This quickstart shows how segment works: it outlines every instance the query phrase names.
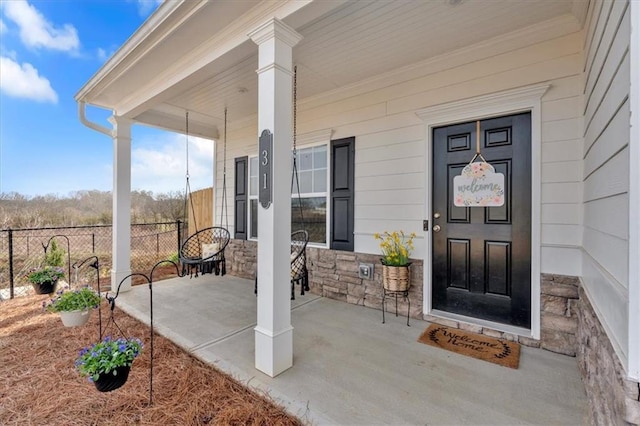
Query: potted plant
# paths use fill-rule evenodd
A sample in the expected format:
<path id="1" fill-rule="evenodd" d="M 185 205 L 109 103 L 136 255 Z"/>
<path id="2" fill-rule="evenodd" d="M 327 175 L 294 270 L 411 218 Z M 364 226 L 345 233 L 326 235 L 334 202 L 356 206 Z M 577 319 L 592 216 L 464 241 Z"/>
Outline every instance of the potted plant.
<path id="1" fill-rule="evenodd" d="M 61 267 L 48 265 L 38 269 L 34 269 L 27 275 L 27 279 L 32 283 L 34 289 L 37 294 L 49 294 L 54 292 L 60 278 L 64 277 L 64 271 Z"/>
<path id="2" fill-rule="evenodd" d="M 380 246 L 383 256 L 381 260 L 383 267 L 383 286 L 385 290 L 392 291 L 408 291 L 410 284 L 409 261 L 409 257 L 414 247 L 413 240 L 416 236 L 414 232 L 408 235 L 401 231 L 386 232 L 386 231 L 382 234 L 374 233 L 374 238 L 381 241 Z"/>
<path id="3" fill-rule="evenodd" d="M 64 325 L 68 327 L 84 325 L 89 320 L 90 314 L 90 308 L 97 308 L 100 302 L 100 296 L 90 288 L 85 287 L 78 290 L 59 291 L 56 298 L 52 299 L 50 303 L 46 306 L 47 311 L 52 312 L 58 312 Z"/>
<path id="4" fill-rule="evenodd" d="M 114 390 L 122 386 L 126 382 L 133 360 L 141 353 L 143 346 L 142 341 L 137 338 L 128 338 L 111 339 L 108 335 L 100 342 L 81 350 L 79 356 L 75 362 L 76 368 L 81 376 L 88 377 L 89 381 L 94 383 L 98 391 L 107 392 Z"/>

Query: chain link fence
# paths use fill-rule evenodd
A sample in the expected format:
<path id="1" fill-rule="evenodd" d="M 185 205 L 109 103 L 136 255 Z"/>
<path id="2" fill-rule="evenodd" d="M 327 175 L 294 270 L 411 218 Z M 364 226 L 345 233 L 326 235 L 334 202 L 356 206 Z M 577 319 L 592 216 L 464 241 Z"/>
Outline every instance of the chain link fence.
<path id="1" fill-rule="evenodd" d="M 65 250 L 65 280 L 72 283 L 79 282 L 93 282 L 96 278 L 96 270 L 91 268 L 72 269 L 73 264 L 78 264 L 89 257 L 95 256 L 99 261 L 99 274 L 101 282 L 109 283 L 112 264 L 112 225 L 98 225 L 92 226 L 38 228 L 0 230 L 0 300 L 33 293 L 32 287 L 27 278 L 30 271 L 42 265 L 46 252 L 54 238 L 59 248 Z M 159 261 L 172 258 L 176 260 L 182 233 L 182 221 L 140 224 L 131 224 L 131 271 L 147 273 Z"/>

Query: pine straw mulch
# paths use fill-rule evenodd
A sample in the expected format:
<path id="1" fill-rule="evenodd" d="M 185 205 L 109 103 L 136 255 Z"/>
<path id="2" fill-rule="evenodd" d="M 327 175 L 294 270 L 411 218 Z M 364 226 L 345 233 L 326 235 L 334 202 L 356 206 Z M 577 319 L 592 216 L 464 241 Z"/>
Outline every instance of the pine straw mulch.
<path id="1" fill-rule="evenodd" d="M 0 302 L 0 425 L 167 425 L 171 424 L 188 425 L 302 425 L 301 421 L 278 406 L 266 395 L 262 395 L 250 390 L 225 374 L 193 357 L 165 338 L 156 334 L 154 340 L 153 404 L 149 407 L 149 370 L 150 364 L 149 327 L 120 311 L 116 313 L 116 322 L 126 335 L 140 338 L 146 343 L 142 354 L 134 361 L 128 380 L 122 388 L 106 393 L 98 392 L 93 384 L 78 375 L 73 365 L 80 349 L 98 341 L 98 312 L 94 311 L 89 323 L 85 326 L 68 328 L 63 326 L 58 314 L 43 312 L 41 305 L 49 296 L 34 295 Z M 103 300 L 103 327 L 107 319 L 108 307 Z M 120 338 L 118 331 L 111 328 L 108 333 Z"/>

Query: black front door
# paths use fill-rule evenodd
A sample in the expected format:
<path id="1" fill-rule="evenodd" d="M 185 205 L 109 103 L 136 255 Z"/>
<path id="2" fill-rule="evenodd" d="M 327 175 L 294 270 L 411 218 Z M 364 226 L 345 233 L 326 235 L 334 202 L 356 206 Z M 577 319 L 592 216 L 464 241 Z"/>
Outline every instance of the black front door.
<path id="1" fill-rule="evenodd" d="M 530 329 L 531 292 L 531 113 L 524 113 L 510 116 L 481 120 L 480 145 L 482 156 L 505 176 L 505 204 L 500 207 L 455 207 L 453 200 L 453 179 L 473 157 L 476 151 L 476 121 L 433 129 L 433 219 L 432 238 L 433 250 L 432 267 L 433 309 Z"/>

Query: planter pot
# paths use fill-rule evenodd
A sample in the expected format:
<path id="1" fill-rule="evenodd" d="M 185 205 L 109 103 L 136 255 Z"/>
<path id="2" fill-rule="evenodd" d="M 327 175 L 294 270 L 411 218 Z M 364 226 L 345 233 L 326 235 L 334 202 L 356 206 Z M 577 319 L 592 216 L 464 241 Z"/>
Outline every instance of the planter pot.
<path id="1" fill-rule="evenodd" d="M 64 311 L 59 312 L 63 324 L 67 327 L 81 326 L 87 323 L 90 317 L 91 310 L 87 309 L 86 310 Z"/>
<path id="2" fill-rule="evenodd" d="M 386 291 L 408 291 L 410 284 L 410 280 L 409 265 L 399 266 L 393 266 L 383 265 L 383 286 Z"/>
<path id="3" fill-rule="evenodd" d="M 32 283 L 32 285 L 37 295 L 38 294 L 49 294 L 54 293 L 58 282 L 58 280 L 54 280 L 56 281 L 50 281 L 39 283 Z"/>
<path id="4" fill-rule="evenodd" d="M 94 381 L 97 390 L 101 392 L 109 392 L 119 388 L 124 385 L 127 380 L 129 374 L 130 368 L 129 366 L 122 366 L 124 367 L 119 367 L 109 373 L 105 373 L 100 375 L 96 381 Z M 113 374 L 115 371 L 115 375 Z"/>

